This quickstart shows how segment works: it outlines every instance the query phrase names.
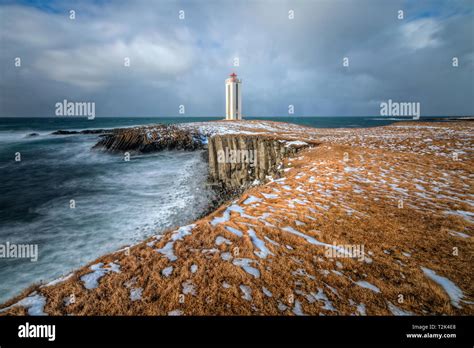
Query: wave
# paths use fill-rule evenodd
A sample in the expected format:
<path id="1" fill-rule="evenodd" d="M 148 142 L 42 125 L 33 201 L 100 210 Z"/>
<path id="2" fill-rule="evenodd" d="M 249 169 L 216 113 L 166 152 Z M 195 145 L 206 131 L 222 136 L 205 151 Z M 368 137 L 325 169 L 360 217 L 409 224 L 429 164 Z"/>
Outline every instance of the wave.
<path id="1" fill-rule="evenodd" d="M 193 221 L 206 211 L 213 194 L 206 185 L 208 165 L 203 159 L 200 152 L 168 151 L 147 155 L 133 156 L 130 162 L 123 161 L 120 156 L 90 150 L 93 138 L 78 137 L 74 140 L 56 140 L 52 143 L 44 142 L 31 147 L 31 159 L 22 163 L 23 167 L 9 163 L 7 171 L 1 170 L 8 177 L 0 186 L 4 194 L 0 199 L 1 220 L 0 229 L 0 239 L 13 242 L 38 244 L 40 257 L 37 262 L 22 260 L 9 260 L 0 264 L 0 302 L 11 297 L 30 284 L 42 280 L 50 280 L 82 265 L 102 255 L 169 229 Z M 70 208 L 70 199 L 75 201 L 75 209 Z"/>

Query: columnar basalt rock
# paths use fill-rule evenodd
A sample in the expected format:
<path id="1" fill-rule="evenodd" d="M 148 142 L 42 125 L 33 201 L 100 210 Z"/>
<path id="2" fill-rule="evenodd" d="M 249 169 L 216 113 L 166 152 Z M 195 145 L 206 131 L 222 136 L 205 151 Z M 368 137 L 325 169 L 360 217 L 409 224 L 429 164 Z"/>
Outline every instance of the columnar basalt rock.
<path id="1" fill-rule="evenodd" d="M 209 178 L 210 182 L 223 188 L 233 190 L 239 188 L 244 188 L 256 180 L 263 181 L 267 176 L 276 174 L 278 170 L 278 166 L 283 158 L 294 154 L 308 145 L 292 146 L 288 146 L 286 141 L 277 139 L 267 136 L 241 135 L 218 135 L 209 139 L 208 145 L 209 157 Z"/>
<path id="2" fill-rule="evenodd" d="M 142 127 L 119 129 L 115 129 L 110 133 L 102 135 L 100 140 L 93 148 L 115 152 L 122 151 L 135 151 L 143 153 L 165 150 L 194 150 L 204 148 L 204 143 L 202 137 L 197 133 L 191 131 L 178 128 L 174 126 L 164 125 L 158 125 L 150 127 Z"/>

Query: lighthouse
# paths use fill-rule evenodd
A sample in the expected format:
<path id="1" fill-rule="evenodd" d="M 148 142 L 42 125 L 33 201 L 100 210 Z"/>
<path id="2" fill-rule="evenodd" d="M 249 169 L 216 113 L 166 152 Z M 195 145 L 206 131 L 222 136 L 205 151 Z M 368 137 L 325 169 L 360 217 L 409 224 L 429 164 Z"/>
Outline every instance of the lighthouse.
<path id="1" fill-rule="evenodd" d="M 226 120 L 242 120 L 242 107 L 241 84 L 241 80 L 237 78 L 237 75 L 233 72 L 227 80 L 226 78 Z"/>

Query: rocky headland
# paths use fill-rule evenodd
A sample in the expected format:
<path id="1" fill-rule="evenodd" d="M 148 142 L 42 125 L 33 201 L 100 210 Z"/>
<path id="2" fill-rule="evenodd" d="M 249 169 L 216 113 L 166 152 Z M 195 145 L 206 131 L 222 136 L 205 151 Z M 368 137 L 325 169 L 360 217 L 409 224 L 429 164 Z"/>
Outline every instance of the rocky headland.
<path id="1" fill-rule="evenodd" d="M 472 315 L 474 298 L 472 253 L 473 249 L 474 203 L 473 178 L 474 126 L 473 122 L 425 123 L 419 122 L 399 123 L 384 127 L 357 129 L 319 129 L 268 121 L 220 121 L 96 131 L 99 136 L 95 151 L 143 153 L 168 149 L 207 149 L 210 183 L 234 195 L 211 213 L 189 225 L 176 228 L 97 259 L 84 267 L 49 283 L 33 285 L 0 307 L 1 315 L 323 315 Z M 358 247 L 361 254 L 348 256 L 346 246 Z"/>

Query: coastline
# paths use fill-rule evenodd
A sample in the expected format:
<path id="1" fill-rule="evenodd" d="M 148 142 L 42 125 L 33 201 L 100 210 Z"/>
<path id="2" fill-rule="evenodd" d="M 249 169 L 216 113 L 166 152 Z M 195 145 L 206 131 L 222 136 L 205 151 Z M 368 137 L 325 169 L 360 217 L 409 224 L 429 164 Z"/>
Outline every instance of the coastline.
<path id="1" fill-rule="evenodd" d="M 264 138 L 279 143 L 305 142 L 308 146 L 281 158 L 281 169 L 254 186 L 249 185 L 239 197 L 190 225 L 155 236 L 135 245 L 104 256 L 77 270 L 70 276 L 46 286 L 34 285 L 3 305 L 0 314 L 103 315 L 281 315 L 320 314 L 333 315 L 472 314 L 473 287 L 468 282 L 472 269 L 468 253 L 472 248 L 472 207 L 463 202 L 462 188 L 469 184 L 472 171 L 473 126 L 467 122 L 439 123 L 397 123 L 390 126 L 362 129 L 319 129 L 267 121 L 218 122 L 182 125 L 180 129 L 196 128 L 207 137 L 243 135 Z M 329 259 L 324 252 L 332 245 L 364 244 L 367 253 L 361 262 L 351 258 Z M 446 287 L 432 279 L 449 279 L 456 287 Z M 464 251 L 446 261 L 453 247 Z M 453 152 L 460 153 L 457 161 L 452 158 Z M 271 166 L 279 166 L 279 157 Z M 451 175 L 449 183 L 441 182 Z M 405 302 L 398 302 L 401 293 Z"/>

